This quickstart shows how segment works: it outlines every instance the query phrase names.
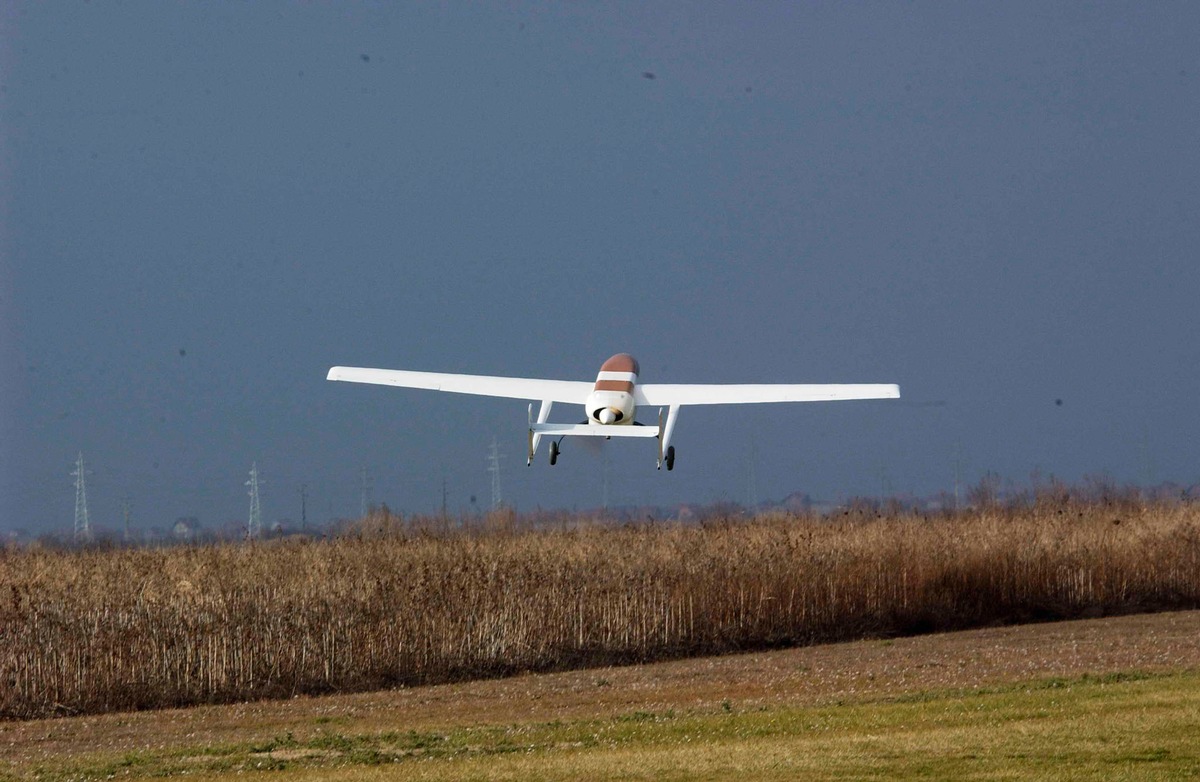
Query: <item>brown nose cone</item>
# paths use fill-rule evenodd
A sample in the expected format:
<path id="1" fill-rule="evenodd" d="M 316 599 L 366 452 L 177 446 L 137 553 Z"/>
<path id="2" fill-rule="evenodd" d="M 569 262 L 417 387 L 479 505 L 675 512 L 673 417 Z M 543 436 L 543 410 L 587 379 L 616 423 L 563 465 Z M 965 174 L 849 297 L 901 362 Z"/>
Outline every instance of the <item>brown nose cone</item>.
<path id="1" fill-rule="evenodd" d="M 635 374 L 640 374 L 637 360 L 632 356 L 626 353 L 619 353 L 606 360 L 599 371 L 626 372 L 631 372 Z"/>

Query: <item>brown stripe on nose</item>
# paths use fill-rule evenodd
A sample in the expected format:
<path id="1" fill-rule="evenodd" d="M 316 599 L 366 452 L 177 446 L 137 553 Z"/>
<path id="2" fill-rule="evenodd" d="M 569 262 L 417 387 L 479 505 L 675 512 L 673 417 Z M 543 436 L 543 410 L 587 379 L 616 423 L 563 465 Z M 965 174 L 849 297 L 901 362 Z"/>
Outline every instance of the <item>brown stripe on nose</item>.
<path id="1" fill-rule="evenodd" d="M 600 380 L 595 383 L 594 391 L 615 391 L 633 394 L 634 383 L 628 381 Z"/>
<path id="2" fill-rule="evenodd" d="M 600 371 L 610 371 L 631 372 L 635 374 L 640 374 L 637 360 L 632 356 L 626 353 L 621 353 L 613 356 L 606 360 L 602 366 Z"/>

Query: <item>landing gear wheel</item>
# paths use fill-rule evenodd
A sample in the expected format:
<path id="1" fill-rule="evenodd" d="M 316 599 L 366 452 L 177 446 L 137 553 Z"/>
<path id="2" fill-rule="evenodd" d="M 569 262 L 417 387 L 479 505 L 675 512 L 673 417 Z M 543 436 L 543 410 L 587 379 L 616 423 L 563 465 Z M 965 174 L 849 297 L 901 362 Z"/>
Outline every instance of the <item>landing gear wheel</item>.
<path id="1" fill-rule="evenodd" d="M 549 451 L 549 461 L 550 465 L 555 465 L 559 454 L 559 447 L 557 441 L 551 441 Z"/>
<path id="2" fill-rule="evenodd" d="M 673 467 L 675 459 L 675 450 L 674 446 L 668 446 L 665 460 L 667 469 L 669 471 L 673 470 Z"/>

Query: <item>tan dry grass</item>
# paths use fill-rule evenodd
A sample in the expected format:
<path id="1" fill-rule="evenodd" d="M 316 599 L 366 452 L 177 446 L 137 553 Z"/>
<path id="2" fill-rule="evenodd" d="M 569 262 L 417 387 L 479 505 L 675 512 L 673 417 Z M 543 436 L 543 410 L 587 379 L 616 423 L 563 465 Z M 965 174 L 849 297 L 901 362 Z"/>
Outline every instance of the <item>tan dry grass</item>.
<path id="1" fill-rule="evenodd" d="M 1200 604 L 1200 512 L 1193 506 L 1084 505 L 1067 502 L 1016 510 L 993 509 L 944 518 L 850 516 L 832 520 L 783 516 L 691 526 L 672 524 L 520 531 L 509 517 L 473 533 L 414 531 L 390 516 L 372 520 L 388 533 L 327 541 L 108 551 L 6 551 L 0 555 L 0 716 L 23 717 L 221 702 L 494 676 L 520 671 L 558 669 L 1025 620 Z"/>
<path id="2" fill-rule="evenodd" d="M 811 753 L 811 764 L 852 764 L 855 733 L 889 734 L 880 755 L 894 754 L 907 742 L 944 743 L 965 723 L 987 713 L 998 701 L 983 699 L 1025 692 L 1025 681 L 1048 695 L 1038 699 L 1040 709 L 1079 683 L 1155 683 L 1161 676 L 1124 675 L 1127 671 L 1164 672 L 1200 669 L 1200 612 L 1181 612 L 986 629 L 891 640 L 876 640 L 748 654 L 378 692 L 174 710 L 0 723 L 0 779 L 7 770 L 17 778 L 59 779 L 106 776 L 108 769 L 135 776 L 153 776 L 168 768 L 196 773 L 227 760 L 247 769 L 279 752 L 288 753 L 288 768 L 314 768 L 312 775 L 335 773 L 327 766 L 349 763 L 348 773 L 370 774 L 372 770 L 332 749 L 324 737 L 336 736 L 392 752 L 395 742 L 386 735 L 460 736 L 463 745 L 481 748 L 458 761 L 453 751 L 434 764 L 406 764 L 397 773 L 453 779 L 462 771 L 498 779 L 523 770 L 516 757 L 483 749 L 510 743 L 536 744 L 541 757 L 528 761 L 536 776 L 569 778 L 571 769 L 610 768 L 610 778 L 642 758 L 647 769 L 676 757 L 689 763 L 695 777 L 727 750 L 735 767 L 759 774 L 753 736 L 764 731 L 779 751 L 793 754 L 791 769 Z M 1018 709 L 1007 737 L 990 739 L 986 724 L 975 726 L 972 740 L 1011 752 L 1024 734 L 1045 722 L 1024 723 Z M 1158 708 L 1156 699 L 1140 696 L 1127 711 L 1135 733 L 1151 730 L 1146 711 Z M 1070 730 L 1100 716 L 1091 703 L 1065 709 L 1056 719 Z M 1080 737 L 1058 732 L 1043 740 L 1042 753 L 1079 745 Z M 569 759 L 579 740 L 598 735 L 613 746 L 611 754 L 600 745 Z M 858 766 L 859 775 L 873 767 L 900 769 L 900 758 L 869 757 Z M 681 748 L 671 737 L 690 731 L 693 716 L 704 733 Z M 850 732 L 813 732 L 803 726 L 814 723 L 849 725 Z M 1110 752 L 1121 749 L 1115 717 L 1109 717 Z M 1167 689 L 1195 690 L 1194 672 Z M 930 735 L 905 736 L 904 725 L 930 728 Z M 880 710 L 893 712 L 889 730 L 879 730 Z M 630 716 L 674 713 L 673 719 L 631 720 Z M 771 724 L 791 712 L 799 713 L 791 727 Z M 767 723 L 725 723 L 729 715 Z M 284 737 L 294 737 L 294 746 L 272 746 Z"/>

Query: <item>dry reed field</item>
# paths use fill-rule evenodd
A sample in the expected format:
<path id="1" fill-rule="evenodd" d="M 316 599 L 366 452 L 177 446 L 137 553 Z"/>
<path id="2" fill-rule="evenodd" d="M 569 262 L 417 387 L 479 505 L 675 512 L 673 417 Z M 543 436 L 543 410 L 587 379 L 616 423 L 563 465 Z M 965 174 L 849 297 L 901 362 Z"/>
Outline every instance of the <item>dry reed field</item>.
<path id="1" fill-rule="evenodd" d="M 199 704 L 490 677 L 518 671 L 562 669 L 992 624 L 1200 605 L 1200 509 L 1191 504 L 1081 503 L 1066 500 L 932 517 L 857 511 L 834 518 L 774 516 L 691 525 L 669 523 L 617 526 L 576 522 L 570 528 L 526 529 L 512 515 L 494 517 L 481 529 L 436 532 L 381 513 L 364 520 L 357 533 L 323 541 L 282 541 L 159 549 L 61 551 L 33 549 L 0 552 L 0 717 L 19 718 Z"/>
<path id="2" fill-rule="evenodd" d="M 845 779 L 1041 779 L 1186 778 L 1200 769 L 1200 747 L 1194 739 L 1200 720 L 1200 610 L 996 627 L 899 638 L 880 639 L 377 691 L 141 712 L 0 722 L 0 780 L 67 781 L 160 778 L 186 774 L 189 779 L 245 779 L 248 772 L 270 770 L 271 779 L 554 779 L 689 780 L 834 778 Z"/>

